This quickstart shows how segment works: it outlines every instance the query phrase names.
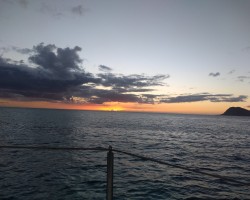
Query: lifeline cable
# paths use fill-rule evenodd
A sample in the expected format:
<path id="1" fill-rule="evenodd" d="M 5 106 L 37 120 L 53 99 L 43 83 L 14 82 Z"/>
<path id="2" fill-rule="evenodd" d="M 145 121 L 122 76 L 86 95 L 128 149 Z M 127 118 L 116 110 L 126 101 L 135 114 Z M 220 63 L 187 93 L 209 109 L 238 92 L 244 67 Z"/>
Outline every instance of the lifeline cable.
<path id="1" fill-rule="evenodd" d="M 143 160 L 145 160 L 155 162 L 160 164 L 165 165 L 176 168 L 188 171 L 195 173 L 197 173 L 205 175 L 216 178 L 229 182 L 231 182 L 239 184 L 243 186 L 250 186 L 250 183 L 243 182 L 236 180 L 232 178 L 227 177 L 215 174 L 208 173 L 200 170 L 184 166 L 176 164 L 172 164 L 165 161 L 162 161 L 157 159 L 144 156 L 139 155 L 116 149 L 113 149 L 114 152 L 116 152 L 128 155 L 139 158 Z"/>
<path id="2" fill-rule="evenodd" d="M 227 177 L 215 174 L 208 173 L 200 170 L 184 166 L 176 164 L 172 164 L 165 161 L 160 160 L 153 158 L 132 153 L 121 150 L 116 149 L 112 149 L 112 146 L 111 149 L 112 151 L 128 155 L 134 157 L 140 158 L 140 159 L 154 162 L 160 164 L 176 168 L 204 175 L 216 178 L 223 180 L 227 182 L 235 183 L 239 184 L 243 186 L 250 186 L 250 183 L 244 182 L 239 181 L 232 178 Z M 31 146 L 7 145 L 5 146 L 0 146 L 0 148 L 11 149 L 26 149 L 49 150 L 57 150 L 84 151 L 109 151 L 110 149 L 111 148 L 96 147 L 92 148 L 76 147 L 60 147 L 40 146 Z"/>
<path id="3" fill-rule="evenodd" d="M 8 145 L 4 146 L 0 146 L 0 148 L 13 149 L 29 149 L 46 150 L 68 150 L 72 151 L 76 150 L 85 151 L 83 150 L 90 151 L 106 151 L 110 150 L 108 148 L 98 147 L 91 148 L 77 147 L 58 147 L 42 146 L 27 146 L 11 145 Z"/>

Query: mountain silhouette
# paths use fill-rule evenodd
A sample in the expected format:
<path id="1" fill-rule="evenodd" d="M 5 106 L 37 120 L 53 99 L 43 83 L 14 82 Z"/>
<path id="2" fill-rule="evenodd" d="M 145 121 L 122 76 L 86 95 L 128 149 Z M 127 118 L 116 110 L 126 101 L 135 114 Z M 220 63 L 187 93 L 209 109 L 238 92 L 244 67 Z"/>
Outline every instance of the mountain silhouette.
<path id="1" fill-rule="evenodd" d="M 233 116 L 250 116 L 250 111 L 246 109 L 244 109 L 240 107 L 231 107 L 225 111 L 222 115 Z"/>

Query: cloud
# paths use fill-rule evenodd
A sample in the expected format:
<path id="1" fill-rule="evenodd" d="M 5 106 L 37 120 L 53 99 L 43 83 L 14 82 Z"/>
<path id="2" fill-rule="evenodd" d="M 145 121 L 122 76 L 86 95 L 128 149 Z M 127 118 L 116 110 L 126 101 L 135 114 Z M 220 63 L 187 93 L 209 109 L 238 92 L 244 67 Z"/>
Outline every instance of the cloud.
<path id="1" fill-rule="evenodd" d="M 0 55 L 2 55 L 7 52 L 11 50 L 10 49 L 9 47 L 0 47 Z"/>
<path id="2" fill-rule="evenodd" d="M 37 65 L 37 67 L 30 67 L 26 65 L 22 64 L 11 64 L 8 59 L 0 58 L 0 85 L 2 96 L 7 94 L 16 94 L 21 95 L 27 97 L 34 98 L 57 99 L 55 100 L 63 99 L 63 97 L 68 91 L 70 89 L 89 82 L 95 83 L 98 80 L 91 74 L 86 72 L 82 69 L 80 65 L 82 61 L 79 57 L 77 53 L 81 49 L 77 45 L 74 49 L 66 48 L 64 49 L 58 48 L 54 45 L 45 45 L 42 43 L 33 47 L 34 54 L 29 57 L 29 58 L 32 63 Z"/>
<path id="3" fill-rule="evenodd" d="M 0 47 L 0 51 L 2 56 L 3 54 L 11 51 L 15 51 L 22 54 L 29 54 L 33 52 L 33 50 L 28 48 L 22 48 L 14 46 L 10 46 L 6 47 Z"/>
<path id="4" fill-rule="evenodd" d="M 50 4 L 47 4 L 47 1 L 46 3 L 43 1 L 41 1 L 41 4 L 39 8 L 38 9 L 41 13 L 52 16 L 53 17 L 57 18 L 57 19 L 62 17 L 63 16 L 64 16 L 62 9 L 61 10 L 59 6 L 56 7 Z"/>
<path id="5" fill-rule="evenodd" d="M 28 48 L 21 48 L 13 46 L 12 45 L 12 50 L 13 50 L 19 53 L 24 54 L 29 54 L 33 52 L 33 50 Z"/>
<path id="6" fill-rule="evenodd" d="M 100 71 L 107 72 L 113 71 L 111 70 L 113 69 L 104 65 L 99 65 L 98 67 Z"/>
<path id="7" fill-rule="evenodd" d="M 243 82 L 248 81 L 246 80 L 250 80 L 250 76 L 239 76 L 237 77 L 238 81 Z"/>
<path id="8" fill-rule="evenodd" d="M 41 43 L 30 49 L 23 49 L 15 48 L 14 50 L 28 53 L 30 64 L 24 64 L 24 62 L 11 60 L 0 56 L 0 97 L 3 98 L 21 101 L 41 101 L 73 103 L 83 104 L 86 103 L 92 103 L 101 104 L 107 102 L 132 102 L 149 104 L 160 103 L 170 103 L 193 102 L 201 101 L 220 102 L 244 102 L 248 97 L 244 95 L 234 96 L 231 94 L 214 94 L 204 93 L 173 96 L 168 96 L 165 94 L 157 94 L 155 86 L 166 86 L 166 79 L 170 78 L 170 75 L 158 74 L 160 75 L 149 76 L 142 74 L 134 74 L 128 75 L 112 73 L 112 68 L 100 64 L 99 69 L 103 73 L 93 74 L 85 71 L 83 67 L 83 60 L 79 57 L 80 47 L 76 46 L 72 48 L 60 48 L 53 44 L 47 44 Z"/>
<path id="9" fill-rule="evenodd" d="M 29 3 L 28 0 L 0 0 L 0 3 L 3 3 L 1 4 L 5 3 L 12 4 L 17 3 L 24 8 L 26 8 L 27 7 Z"/>
<path id="10" fill-rule="evenodd" d="M 104 74 L 98 74 L 98 76 L 101 80 L 101 84 L 104 86 L 109 87 L 113 87 L 118 88 L 116 87 L 123 88 L 139 88 L 153 86 L 162 86 L 164 85 L 163 80 L 164 80 L 170 77 L 169 75 L 157 75 L 153 76 L 137 75 L 137 74 L 125 76 L 126 75 L 118 75 L 111 73 L 106 73 Z"/>
<path id="11" fill-rule="evenodd" d="M 208 74 L 210 75 L 208 76 L 212 76 L 215 77 L 220 76 L 220 73 L 219 72 L 213 73 L 212 72 Z"/>
<path id="12" fill-rule="evenodd" d="M 79 6 L 72 7 L 71 11 L 73 14 L 80 15 L 80 16 L 85 14 L 87 11 L 87 9 L 82 6 L 84 5 L 77 5 Z"/>
<path id="13" fill-rule="evenodd" d="M 81 70 L 81 66 L 82 60 L 77 53 L 77 52 L 81 51 L 81 48 L 77 46 L 72 49 L 68 48 L 62 49 L 63 48 L 58 48 L 54 45 L 46 45 L 46 46 L 42 43 L 38 45 L 33 47 L 33 52 L 34 50 L 35 54 L 30 56 L 29 59 L 31 62 L 45 69 L 57 76 L 61 76 L 61 78 L 74 76 L 74 72 L 78 72 Z"/>
<path id="14" fill-rule="evenodd" d="M 27 8 L 28 4 L 29 4 L 28 0 L 18 0 L 18 2 L 22 7 Z"/>
<path id="15" fill-rule="evenodd" d="M 247 46 L 241 49 L 243 50 L 241 51 L 245 52 L 249 52 L 250 50 L 250 46 Z"/>
<path id="16" fill-rule="evenodd" d="M 132 93 L 130 92 L 135 93 L 141 93 L 150 92 L 154 91 L 154 89 L 146 88 L 132 88 L 134 87 L 130 88 L 125 88 L 117 87 L 113 87 L 112 89 L 120 93 Z"/>
<path id="17" fill-rule="evenodd" d="M 201 93 L 203 94 L 198 94 L 182 95 L 173 97 L 169 97 L 161 99 L 161 102 L 166 103 L 180 103 L 197 102 L 202 101 L 219 102 L 242 102 L 246 101 L 247 97 L 248 96 L 242 95 L 235 97 L 231 94 L 217 94 Z"/>
<path id="18" fill-rule="evenodd" d="M 3 9 L 9 9 L 9 8 L 14 6 L 20 10 L 20 8 L 24 11 L 28 9 L 32 9 L 48 16 L 50 16 L 57 19 L 66 18 L 67 18 L 73 15 L 82 16 L 86 14 L 89 10 L 82 5 L 78 3 L 71 1 L 68 5 L 60 1 L 60 0 L 56 1 L 57 3 L 54 1 L 42 0 L 38 1 L 30 0 L 0 0 L 0 10 Z"/>
<path id="19" fill-rule="evenodd" d="M 39 9 L 42 13 L 51 15 L 53 17 L 59 18 L 64 17 L 68 17 L 68 16 L 73 14 L 74 15 L 82 16 L 86 14 L 89 10 L 84 7 L 83 5 L 76 5 L 70 6 L 65 8 L 65 4 L 62 8 L 62 6 L 55 6 L 55 4 L 52 4 L 48 2 L 41 2 L 40 8 Z"/>
<path id="20" fill-rule="evenodd" d="M 138 94 L 123 92 L 120 91 L 115 89 L 98 89 L 95 85 L 91 86 L 83 85 L 76 88 L 75 88 L 68 93 L 68 95 L 65 95 L 64 99 L 70 103 L 77 98 L 84 99 L 85 104 L 86 103 L 90 103 L 101 104 L 105 102 L 128 102 L 147 103 L 155 103 L 153 102 L 148 100 L 147 95 L 145 94 Z"/>
<path id="21" fill-rule="evenodd" d="M 228 72 L 228 74 L 232 74 L 235 73 L 235 70 L 232 70 Z"/>
<path id="22" fill-rule="evenodd" d="M 94 95 L 91 96 L 91 98 L 89 98 L 89 102 L 92 103 L 103 104 L 101 103 L 108 102 L 135 102 L 142 103 L 142 102 L 141 98 L 137 95 L 133 94 L 129 94 L 119 93 L 115 91 L 111 90 L 94 90 L 93 93 Z"/>
<path id="23" fill-rule="evenodd" d="M 152 102 L 152 100 L 149 101 L 147 96 L 141 93 L 153 91 L 150 87 L 160 85 L 164 85 L 163 81 L 170 76 L 166 75 L 147 76 L 143 75 L 119 75 L 111 73 L 111 68 L 100 64 L 99 68 L 110 72 L 100 73 L 96 76 L 85 71 L 82 66 L 83 61 L 78 54 L 81 48 L 77 46 L 73 48 L 60 48 L 53 44 L 45 45 L 43 42 L 30 49 L 24 49 L 14 48 L 14 50 L 24 53 L 30 53 L 29 58 L 28 58 L 32 67 L 22 62 L 18 62 L 0 57 L 0 97 L 7 98 L 26 101 L 25 100 L 30 99 L 34 101 L 43 99 L 47 101 L 56 101 L 73 102 L 82 98 L 81 102 L 98 103 L 117 101 L 122 102 Z M 103 89 L 98 89 L 98 86 L 102 86 Z"/>

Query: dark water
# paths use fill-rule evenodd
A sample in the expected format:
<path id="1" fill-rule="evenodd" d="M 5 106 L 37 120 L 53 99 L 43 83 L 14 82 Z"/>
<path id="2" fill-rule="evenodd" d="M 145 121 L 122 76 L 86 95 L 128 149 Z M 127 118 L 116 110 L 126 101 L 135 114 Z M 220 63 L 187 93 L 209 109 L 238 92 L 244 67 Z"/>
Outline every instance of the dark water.
<path id="1" fill-rule="evenodd" d="M 0 145 L 35 145 L 81 147 L 107 147 L 111 145 L 115 148 L 160 159 L 171 163 L 194 167 L 204 171 L 230 177 L 241 181 L 250 182 L 250 117 L 242 117 L 155 114 L 143 113 L 101 112 L 30 109 L 0 108 Z M 0 199 L 88 199 L 105 199 L 106 191 L 106 152 L 70 151 L 26 150 L 0 149 Z M 231 199 L 235 198 L 244 199 L 250 198 L 250 186 L 243 186 L 208 177 L 145 161 L 121 154 L 115 153 L 114 180 L 114 199 L 186 199 L 190 198 L 211 199 Z"/>

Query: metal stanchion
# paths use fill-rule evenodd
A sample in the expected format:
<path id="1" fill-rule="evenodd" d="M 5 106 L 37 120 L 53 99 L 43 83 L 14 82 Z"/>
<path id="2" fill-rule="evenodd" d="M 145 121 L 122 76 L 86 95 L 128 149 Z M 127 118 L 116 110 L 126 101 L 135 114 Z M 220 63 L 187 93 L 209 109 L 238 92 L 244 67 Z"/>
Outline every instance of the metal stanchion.
<path id="1" fill-rule="evenodd" d="M 106 196 L 107 198 L 105 199 L 109 200 L 113 200 L 113 172 L 114 156 L 112 150 L 112 146 L 109 146 L 109 150 L 107 154 L 107 191 L 106 195 L 108 196 Z"/>

